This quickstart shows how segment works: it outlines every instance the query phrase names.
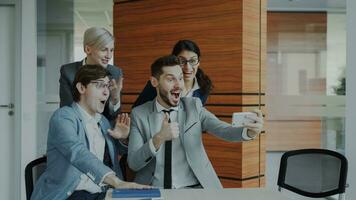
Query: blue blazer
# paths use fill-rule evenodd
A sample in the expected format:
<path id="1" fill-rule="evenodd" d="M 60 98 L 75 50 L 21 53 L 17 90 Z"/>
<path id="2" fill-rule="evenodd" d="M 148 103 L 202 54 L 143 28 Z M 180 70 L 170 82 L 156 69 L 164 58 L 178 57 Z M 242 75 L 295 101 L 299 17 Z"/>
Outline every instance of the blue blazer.
<path id="1" fill-rule="evenodd" d="M 113 169 L 108 167 L 100 160 L 96 156 L 90 152 L 88 141 L 86 135 L 86 129 L 82 121 L 82 117 L 77 104 L 73 103 L 70 108 L 67 106 L 57 109 L 50 120 L 47 144 L 47 168 L 36 183 L 30 200 L 41 200 L 45 199 L 58 200 L 62 200 L 67 198 L 71 195 L 78 185 L 82 174 L 86 174 L 94 183 L 99 184 L 105 174 L 113 170 L 120 179 L 122 179 L 122 173 L 119 165 L 118 156 L 118 150 L 117 146 L 121 145 L 118 141 L 114 139 L 108 134 L 107 129 L 111 128 L 109 121 L 103 116 L 99 123 L 109 150 L 110 157 L 113 164 Z"/>
<path id="2" fill-rule="evenodd" d="M 76 62 L 63 65 L 60 70 L 60 80 L 59 78 L 60 86 L 60 107 L 66 106 L 70 106 L 71 105 L 73 101 L 72 90 L 72 84 L 74 80 L 76 72 L 77 72 L 82 65 L 83 61 L 78 61 L 80 62 Z M 113 121 L 115 120 L 118 113 L 119 113 L 120 109 L 119 109 L 115 112 L 109 109 L 109 101 L 107 101 L 103 114 L 108 120 Z M 117 67 L 112 65 L 108 65 L 107 68 L 111 75 L 111 78 L 116 79 L 123 75 L 122 71 L 121 69 Z"/>
<path id="3" fill-rule="evenodd" d="M 132 106 L 132 108 L 136 107 L 143 104 L 156 98 L 157 94 L 156 90 L 152 85 L 150 81 L 148 81 L 143 90 L 139 95 L 139 96 L 136 100 Z M 208 97 L 208 94 L 202 94 L 202 92 L 200 89 L 193 91 L 193 97 L 196 97 L 200 99 L 203 105 L 205 105 L 206 102 Z"/>

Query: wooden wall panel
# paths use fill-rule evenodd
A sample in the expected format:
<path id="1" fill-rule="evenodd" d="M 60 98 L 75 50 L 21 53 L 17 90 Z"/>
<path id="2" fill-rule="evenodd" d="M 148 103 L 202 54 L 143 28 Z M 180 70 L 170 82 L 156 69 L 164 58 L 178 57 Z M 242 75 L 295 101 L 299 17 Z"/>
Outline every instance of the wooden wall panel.
<path id="1" fill-rule="evenodd" d="M 262 46 L 265 39 L 261 33 L 264 26 L 259 23 L 265 12 L 266 0 L 214 0 L 196 1 L 182 0 L 178 2 L 173 0 L 118 1 L 114 4 L 114 22 L 115 48 L 114 62 L 123 69 L 125 78 L 122 101 L 122 110 L 130 113 L 132 103 L 134 102 L 149 78 L 149 72 L 151 63 L 160 56 L 170 54 L 172 46 L 180 39 L 192 39 L 199 45 L 202 54 L 200 66 L 211 79 L 214 85 L 214 89 L 207 102 L 206 108 L 222 120 L 231 123 L 232 112 L 250 111 L 256 108 L 264 109 L 264 95 L 261 91 L 261 71 L 264 63 L 259 60 L 264 57 L 265 52 Z M 264 137 L 249 142 L 239 143 L 233 143 L 225 142 L 208 134 L 203 134 L 203 140 L 210 158 L 222 182 L 225 187 L 257 187 L 264 183 L 261 178 L 264 174 L 264 156 L 263 147 L 265 142 Z"/>
<path id="2" fill-rule="evenodd" d="M 267 134 L 264 133 L 260 134 L 259 147 L 260 152 L 259 157 L 260 163 L 259 161 L 260 165 L 259 174 L 265 174 L 266 162 L 266 153 L 265 155 L 266 149 L 266 135 Z"/>
<path id="3" fill-rule="evenodd" d="M 248 2 L 244 0 L 243 7 L 243 18 L 242 16 L 243 24 L 243 32 L 242 49 L 243 47 L 242 56 L 242 69 L 243 67 L 242 74 L 243 72 L 242 80 L 243 78 L 242 84 L 243 92 L 247 93 L 250 92 L 259 92 L 260 84 L 260 77 L 259 79 L 260 71 L 260 13 L 260 0 L 249 0 Z"/>
<path id="4" fill-rule="evenodd" d="M 260 74 L 259 72 L 260 78 L 260 93 L 265 94 L 266 92 L 266 65 L 267 53 L 266 55 L 267 49 L 267 0 L 263 0 L 262 2 L 261 0 L 261 6 L 260 11 L 261 15 L 260 20 L 260 53 Z M 263 99 L 262 101 L 263 105 L 265 102 Z M 265 97 L 264 95 L 261 97 Z"/>
<path id="5" fill-rule="evenodd" d="M 270 151 L 282 151 L 298 149 L 305 148 L 321 148 L 321 121 L 319 120 L 312 121 L 312 120 L 299 121 L 293 120 L 287 121 L 285 120 L 281 121 L 269 120 L 265 127 L 268 132 L 266 145 Z"/>
<path id="6" fill-rule="evenodd" d="M 202 54 L 200 67 L 211 77 L 215 87 L 215 91 L 242 92 L 242 46 L 240 45 L 242 41 L 242 24 L 241 1 L 223 0 L 219 1 L 213 0 L 207 0 L 203 3 L 199 1 L 182 0 L 178 3 L 173 0 L 160 1 L 158 0 L 146 0 L 144 1 L 132 1 L 114 5 L 114 33 L 116 38 L 115 45 L 115 64 L 122 67 L 126 75 L 124 91 L 137 92 L 141 91 L 149 76 L 149 67 L 154 60 L 160 56 L 170 54 L 173 46 L 179 39 L 191 39 L 197 42 L 201 49 Z"/>
<path id="7" fill-rule="evenodd" d="M 326 49 L 326 38 L 327 20 L 327 16 L 326 12 L 267 12 L 268 28 L 268 37 L 267 42 L 268 52 L 288 51 L 291 52 L 302 52 L 317 51 L 321 49 Z M 287 37 L 280 38 L 281 33 Z M 284 33 L 288 33 L 287 35 Z"/>
<path id="8" fill-rule="evenodd" d="M 211 161 L 214 167 L 221 180 L 224 179 L 229 179 L 231 183 L 234 180 L 238 182 L 253 179 L 258 179 L 262 176 L 264 176 L 265 169 L 265 138 L 264 134 L 254 140 L 246 142 L 237 142 L 233 143 L 224 141 L 222 140 L 218 140 L 213 136 L 209 134 L 204 134 L 203 137 L 204 145 Z"/>
<path id="9" fill-rule="evenodd" d="M 238 181 L 227 179 L 220 179 L 222 184 L 224 185 L 224 188 L 238 188 L 245 187 L 243 188 L 259 187 L 263 187 L 260 182 L 259 179 L 253 179 L 242 181 Z M 262 182 L 264 182 L 264 177 L 261 177 Z"/>

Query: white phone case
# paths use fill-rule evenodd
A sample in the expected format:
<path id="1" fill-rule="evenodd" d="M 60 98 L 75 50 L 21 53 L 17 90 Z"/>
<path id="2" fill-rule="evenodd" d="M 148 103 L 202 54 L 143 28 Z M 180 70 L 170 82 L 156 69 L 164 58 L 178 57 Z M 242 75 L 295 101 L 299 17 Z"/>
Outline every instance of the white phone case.
<path id="1" fill-rule="evenodd" d="M 256 113 L 250 112 L 235 112 L 234 114 L 233 112 L 232 122 L 232 126 L 235 127 L 240 127 L 244 126 L 241 124 L 251 123 L 255 122 L 254 121 L 248 118 L 245 117 L 248 116 L 257 116 Z"/>

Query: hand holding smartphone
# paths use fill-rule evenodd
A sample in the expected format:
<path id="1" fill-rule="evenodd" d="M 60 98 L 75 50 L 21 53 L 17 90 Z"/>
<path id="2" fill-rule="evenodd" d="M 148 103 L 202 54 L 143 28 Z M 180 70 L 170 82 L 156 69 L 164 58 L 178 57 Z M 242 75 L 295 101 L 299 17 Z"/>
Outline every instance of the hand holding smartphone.
<path id="1" fill-rule="evenodd" d="M 254 122 L 251 118 L 257 117 L 257 114 L 252 112 L 235 112 L 234 114 L 233 112 L 232 122 L 232 126 L 235 127 L 243 127 L 245 124 L 250 123 L 254 123 Z"/>

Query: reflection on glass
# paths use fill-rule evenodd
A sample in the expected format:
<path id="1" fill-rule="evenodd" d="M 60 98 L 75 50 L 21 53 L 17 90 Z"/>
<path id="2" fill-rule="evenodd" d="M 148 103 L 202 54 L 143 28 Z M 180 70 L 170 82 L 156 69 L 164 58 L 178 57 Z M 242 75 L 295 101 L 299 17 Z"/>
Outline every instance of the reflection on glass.
<path id="1" fill-rule="evenodd" d="M 345 84 L 344 74 L 346 59 L 346 50 L 345 13 L 317 12 L 268 12 L 268 36 L 267 69 L 267 92 L 266 101 L 268 117 L 268 123 L 267 130 L 270 134 L 269 139 L 278 141 L 271 145 L 271 150 L 285 150 L 303 148 L 327 148 L 343 152 L 344 148 Z"/>
<path id="2" fill-rule="evenodd" d="M 53 1 L 37 0 L 37 81 L 37 128 L 38 154 L 42 155 L 46 153 L 46 145 L 49 120 L 52 114 L 59 106 L 59 88 L 60 66 L 71 61 L 73 56 L 73 45 L 72 45 L 74 29 L 73 12 L 73 0 L 59 0 Z"/>

